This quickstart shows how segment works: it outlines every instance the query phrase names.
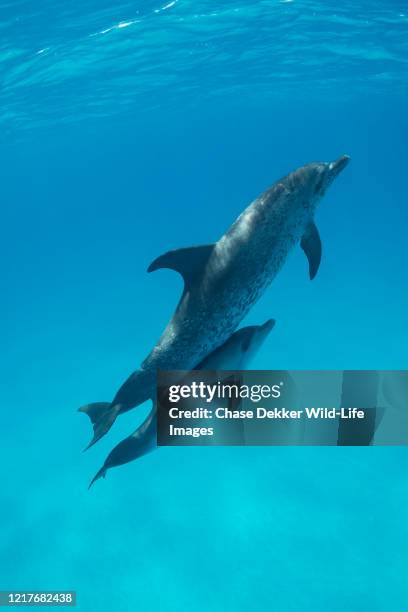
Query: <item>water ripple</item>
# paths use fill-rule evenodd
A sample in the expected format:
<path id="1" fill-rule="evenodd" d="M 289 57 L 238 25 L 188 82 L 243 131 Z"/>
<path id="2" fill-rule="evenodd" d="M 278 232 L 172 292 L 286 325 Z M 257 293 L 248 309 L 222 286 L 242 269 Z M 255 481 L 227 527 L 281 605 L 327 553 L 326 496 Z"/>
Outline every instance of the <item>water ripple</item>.
<path id="1" fill-rule="evenodd" d="M 405 2 L 355 1 L 346 0 L 341 3 L 304 0 L 215 1 L 207 0 L 150 0 L 116 3 L 113 7 L 110 0 L 84 0 L 80 3 L 50 0 L 35 3 L 31 0 L 0 2 L 1 21 L 0 64 L 2 86 L 0 93 L 0 122 L 8 127 L 67 121 L 92 116 L 108 116 L 125 110 L 160 105 L 160 101 L 197 105 L 207 99 L 221 97 L 261 103 L 295 94 L 304 96 L 319 95 L 353 96 L 363 90 L 374 96 L 376 92 L 406 93 L 408 72 L 408 19 Z"/>

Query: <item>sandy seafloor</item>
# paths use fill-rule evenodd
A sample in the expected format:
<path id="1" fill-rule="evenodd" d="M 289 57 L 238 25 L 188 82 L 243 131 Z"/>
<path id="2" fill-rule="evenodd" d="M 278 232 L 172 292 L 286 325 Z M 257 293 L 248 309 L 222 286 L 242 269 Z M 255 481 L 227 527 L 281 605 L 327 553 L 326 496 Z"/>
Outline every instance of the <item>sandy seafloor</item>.
<path id="1" fill-rule="evenodd" d="M 107 436 L 85 455 L 81 452 L 90 437 L 88 420 L 75 411 L 83 403 L 108 400 L 151 349 L 176 305 L 182 286 L 179 276 L 169 270 L 146 275 L 147 264 L 167 249 L 215 241 L 253 198 L 282 175 L 308 161 L 351 155 L 351 164 L 326 195 L 316 215 L 325 253 L 318 276 L 311 284 L 304 255 L 298 248 L 244 323 L 258 324 L 273 316 L 277 325 L 251 366 L 255 369 L 403 369 L 407 367 L 407 18 L 403 2 L 241 2 L 117 2 L 36 3 L 28 0 L 4 5 L 0 62 L 2 69 L 0 160 L 1 164 L 1 333 L 0 590 L 77 590 L 79 611 L 133 610 L 210 612 L 255 610 L 381 612 L 406 610 L 408 455 L 407 448 L 167 448 L 112 472 L 89 492 L 86 487 L 111 447 L 136 427 L 150 408 L 147 404 L 121 418 Z"/>

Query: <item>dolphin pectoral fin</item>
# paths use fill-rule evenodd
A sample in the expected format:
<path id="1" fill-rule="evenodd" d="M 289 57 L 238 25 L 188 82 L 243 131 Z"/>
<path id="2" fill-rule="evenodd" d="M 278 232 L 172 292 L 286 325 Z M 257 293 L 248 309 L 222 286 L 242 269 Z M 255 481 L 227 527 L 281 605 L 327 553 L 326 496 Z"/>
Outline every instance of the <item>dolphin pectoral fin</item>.
<path id="1" fill-rule="evenodd" d="M 184 280 L 186 285 L 190 285 L 193 281 L 200 273 L 204 268 L 214 248 L 214 244 L 183 248 L 170 251 L 159 257 L 151 263 L 147 271 L 150 272 L 160 269 L 165 268 L 174 270 L 180 273 Z"/>
<path id="2" fill-rule="evenodd" d="M 301 247 L 307 256 L 309 264 L 309 275 L 311 280 L 313 280 L 317 273 L 321 261 L 322 251 L 321 239 L 317 228 L 313 221 L 308 226 L 306 231 L 301 240 Z"/>

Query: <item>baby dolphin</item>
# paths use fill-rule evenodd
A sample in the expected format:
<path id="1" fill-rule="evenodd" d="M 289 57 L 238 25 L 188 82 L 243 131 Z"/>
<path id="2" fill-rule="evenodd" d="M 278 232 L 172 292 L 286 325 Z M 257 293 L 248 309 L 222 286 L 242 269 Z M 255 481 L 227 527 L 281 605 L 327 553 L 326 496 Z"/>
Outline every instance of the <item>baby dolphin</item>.
<path id="1" fill-rule="evenodd" d="M 196 369 L 207 370 L 244 370 L 256 354 L 275 325 L 275 321 L 271 319 L 260 326 L 248 326 L 237 331 L 220 347 L 198 365 Z M 91 481 L 89 489 L 98 478 L 105 477 L 108 469 L 128 463 L 158 448 L 156 439 L 157 429 L 156 406 L 154 406 L 144 422 L 137 428 L 135 432 L 120 442 L 108 455 L 102 467 Z"/>
<path id="2" fill-rule="evenodd" d="M 308 259 L 310 279 L 316 275 L 321 259 L 321 241 L 313 218 L 317 205 L 333 181 L 348 164 L 350 158 L 344 155 L 334 162 L 317 162 L 308 164 L 279 180 L 256 199 L 238 218 L 228 231 L 214 244 L 179 249 L 167 252 L 150 264 L 149 272 L 163 268 L 173 269 L 181 274 L 184 280 L 184 290 L 176 310 L 158 342 L 139 369 L 127 379 L 110 404 L 92 404 L 79 409 L 89 415 L 94 427 L 94 435 L 89 447 L 106 434 L 119 414 L 127 411 L 154 397 L 157 370 L 191 370 L 227 340 L 282 267 L 290 251 L 299 242 Z"/>

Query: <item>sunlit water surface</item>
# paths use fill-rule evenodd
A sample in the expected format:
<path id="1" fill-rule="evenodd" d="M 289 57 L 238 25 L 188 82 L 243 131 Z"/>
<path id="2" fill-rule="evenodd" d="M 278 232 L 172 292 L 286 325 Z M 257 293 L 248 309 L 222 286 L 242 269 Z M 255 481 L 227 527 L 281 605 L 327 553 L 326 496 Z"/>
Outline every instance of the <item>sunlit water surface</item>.
<path id="1" fill-rule="evenodd" d="M 406 2 L 206 1 L 82 2 L 15 0 L 0 3 L 0 137 L 2 234 L 1 367 L 2 426 L 1 430 L 0 589 L 76 589 L 79 610 L 247 611 L 397 611 L 406 609 L 408 465 L 406 448 L 258 448 L 164 449 L 111 473 L 88 493 L 87 485 L 113 445 L 133 430 L 149 409 L 147 404 L 121 418 L 107 437 L 86 454 L 80 453 L 90 437 L 89 424 L 75 409 L 86 402 L 108 400 L 154 345 L 176 304 L 183 284 L 173 271 L 145 274 L 150 261 L 168 249 L 216 240 L 253 198 L 280 176 L 308 161 L 351 154 L 352 162 L 323 200 L 316 217 L 325 253 L 317 279 L 309 282 L 304 254 L 298 249 L 245 321 L 256 325 L 273 316 L 278 324 L 252 365 L 256 368 L 407 368 L 407 159 L 408 7 Z"/>

